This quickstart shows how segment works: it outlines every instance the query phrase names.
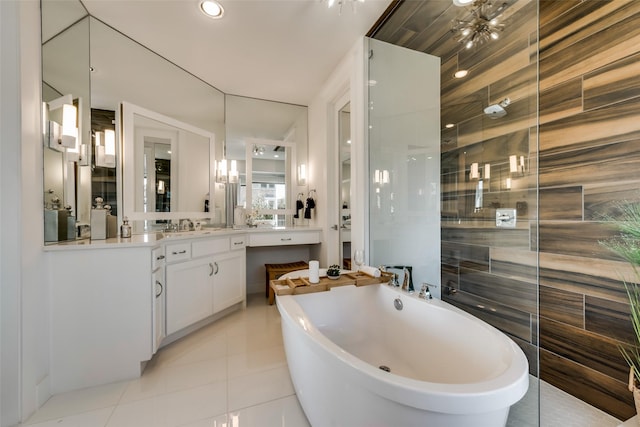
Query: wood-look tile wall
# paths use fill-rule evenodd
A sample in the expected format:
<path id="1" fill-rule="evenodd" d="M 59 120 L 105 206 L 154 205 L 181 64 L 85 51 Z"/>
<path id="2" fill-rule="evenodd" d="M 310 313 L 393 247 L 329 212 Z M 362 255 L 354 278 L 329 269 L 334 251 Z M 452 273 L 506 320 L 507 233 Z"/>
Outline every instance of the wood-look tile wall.
<path id="1" fill-rule="evenodd" d="M 470 50 L 463 49 L 451 36 L 451 21 L 462 12 L 448 0 L 403 1 L 372 37 L 441 57 L 442 187 L 442 274 L 443 298 L 504 330 L 527 352 L 532 372 L 548 382 L 624 420 L 634 414 L 632 396 L 624 387 L 629 374 L 617 346 L 633 337 L 621 277 L 631 277 L 630 267 L 597 243 L 614 232 L 602 218 L 613 213 L 614 201 L 640 199 L 640 0 L 510 0 L 502 18 L 507 27 L 498 40 Z M 500 207 L 518 208 L 518 224 L 516 229 L 496 229 L 495 210 Z M 469 177 L 471 163 L 478 163 L 482 173 L 490 164 L 490 179 L 484 179 L 482 210 L 475 209 L 477 181 Z M 483 109 L 508 97 L 511 101 L 505 117 L 493 120 L 483 114 Z M 510 173 L 509 158 L 512 154 L 525 159 L 525 169 Z M 453 71 L 464 68 L 470 71 L 467 79 L 453 79 Z M 506 179 L 511 178 L 511 189 L 507 188 Z"/>

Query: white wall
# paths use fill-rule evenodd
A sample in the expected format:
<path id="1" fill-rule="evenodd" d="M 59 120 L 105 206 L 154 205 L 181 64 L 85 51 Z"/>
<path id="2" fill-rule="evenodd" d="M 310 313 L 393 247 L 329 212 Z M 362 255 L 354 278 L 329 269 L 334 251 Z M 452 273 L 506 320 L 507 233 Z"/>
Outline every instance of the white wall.
<path id="1" fill-rule="evenodd" d="M 20 281 L 19 254 L 15 247 L 19 241 L 19 230 L 15 225 L 19 218 L 20 194 L 16 186 L 20 179 L 20 145 L 20 91 L 18 86 L 20 73 L 19 63 L 19 6 L 17 2 L 1 1 L 0 6 L 0 90 L 0 193 L 0 269 L 0 382 L 1 386 L 0 405 L 0 425 L 5 426 L 15 424 L 19 419 L 19 359 L 20 355 L 19 340 L 19 303 Z"/>
<path id="2" fill-rule="evenodd" d="M 362 173 L 362 152 L 364 148 L 363 130 L 364 126 L 363 118 L 364 102 L 363 90 L 365 78 L 363 65 L 364 59 L 364 40 L 360 39 L 339 63 L 309 106 L 309 164 L 308 168 L 309 180 L 309 189 L 315 189 L 317 194 L 315 219 L 310 224 L 322 228 L 324 239 L 318 256 L 321 265 L 339 264 L 339 231 L 331 229 L 331 225 L 338 224 L 340 202 L 337 169 L 339 165 L 337 147 L 337 112 L 342 105 L 345 93 L 350 93 L 351 102 L 352 156 L 352 176 Z M 364 231 L 364 215 L 362 195 L 352 189 L 355 196 L 352 202 L 352 247 L 363 247 Z"/>
<path id="3" fill-rule="evenodd" d="M 45 267 L 46 258 L 42 250 L 43 240 L 43 156 L 41 138 L 41 61 L 40 48 L 41 44 L 40 27 L 40 11 L 39 2 L 35 0 L 21 1 L 21 33 L 22 140 L 21 203 L 21 258 L 22 278 L 21 282 L 22 304 L 22 417 L 23 421 L 50 397 L 48 385 L 49 363 L 49 285 Z"/>
<path id="4" fill-rule="evenodd" d="M 8 426 L 24 419 L 49 397 L 47 385 L 49 345 L 48 320 L 48 285 L 44 270 L 45 258 L 42 250 L 43 238 L 43 157 L 40 130 L 41 91 L 40 62 L 40 15 L 39 2 L 35 0 L 0 1 L 1 54 L 0 81 L 0 131 L 2 147 L 0 151 L 0 228 L 1 322 L 2 391 L 1 426 Z"/>

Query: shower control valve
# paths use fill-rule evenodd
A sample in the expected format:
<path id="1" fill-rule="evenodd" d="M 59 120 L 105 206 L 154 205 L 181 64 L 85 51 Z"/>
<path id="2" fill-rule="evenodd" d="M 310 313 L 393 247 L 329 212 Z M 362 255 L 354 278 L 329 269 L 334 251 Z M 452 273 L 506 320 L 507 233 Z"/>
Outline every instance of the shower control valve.
<path id="1" fill-rule="evenodd" d="M 496 227 L 511 228 L 516 228 L 516 209 L 496 209 Z"/>

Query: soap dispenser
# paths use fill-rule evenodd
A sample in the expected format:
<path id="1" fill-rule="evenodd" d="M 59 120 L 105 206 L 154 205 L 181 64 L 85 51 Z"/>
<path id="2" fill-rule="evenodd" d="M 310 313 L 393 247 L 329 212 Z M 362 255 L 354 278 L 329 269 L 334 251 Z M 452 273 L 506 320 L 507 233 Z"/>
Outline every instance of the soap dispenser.
<path id="1" fill-rule="evenodd" d="M 107 215 L 108 211 L 104 208 L 103 203 L 103 197 L 96 197 L 95 200 L 96 205 L 91 211 L 91 215 L 90 219 L 91 225 L 91 240 L 103 240 L 107 238 Z"/>
<path id="2" fill-rule="evenodd" d="M 125 216 L 123 219 L 123 223 L 120 228 L 121 230 L 121 238 L 130 238 L 131 236 L 131 225 L 129 224 L 128 217 Z"/>

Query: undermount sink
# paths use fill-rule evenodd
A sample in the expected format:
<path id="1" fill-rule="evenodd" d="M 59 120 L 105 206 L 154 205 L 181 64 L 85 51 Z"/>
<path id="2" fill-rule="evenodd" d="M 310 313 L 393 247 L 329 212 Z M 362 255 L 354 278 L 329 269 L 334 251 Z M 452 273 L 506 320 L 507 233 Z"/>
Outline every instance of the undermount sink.
<path id="1" fill-rule="evenodd" d="M 212 232 L 221 230 L 221 228 L 207 228 L 207 229 L 191 231 L 162 231 L 163 238 L 173 238 L 193 236 L 204 235 L 211 234 Z"/>

